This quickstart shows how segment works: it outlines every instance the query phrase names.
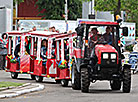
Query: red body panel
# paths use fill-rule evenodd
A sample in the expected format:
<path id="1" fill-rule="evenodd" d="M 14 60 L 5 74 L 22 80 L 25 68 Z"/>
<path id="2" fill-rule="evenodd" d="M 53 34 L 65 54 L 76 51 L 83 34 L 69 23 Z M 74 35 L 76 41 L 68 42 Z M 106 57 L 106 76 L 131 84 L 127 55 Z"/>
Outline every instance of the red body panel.
<path id="1" fill-rule="evenodd" d="M 10 70 L 10 72 L 15 72 L 19 72 L 19 64 L 18 62 L 14 63 L 11 63 Z M 18 71 L 17 71 L 17 70 L 18 70 Z"/>
<path id="2" fill-rule="evenodd" d="M 46 66 L 47 68 L 47 75 L 49 75 L 51 77 L 57 77 L 57 70 L 56 59 L 48 59 L 47 62 Z"/>
<path id="3" fill-rule="evenodd" d="M 24 55 L 20 57 L 20 71 L 23 72 L 30 72 L 30 55 Z"/>
<path id="4" fill-rule="evenodd" d="M 59 79 L 68 79 L 69 77 L 69 69 L 67 68 L 65 69 L 60 69 L 60 72 Z"/>
<path id="5" fill-rule="evenodd" d="M 39 64 L 39 60 L 34 60 L 34 75 L 41 76 L 42 72 L 42 60 Z"/>
<path id="6" fill-rule="evenodd" d="M 81 49 L 76 48 L 74 49 L 75 53 L 75 57 L 78 58 L 82 58 L 81 55 Z"/>
<path id="7" fill-rule="evenodd" d="M 30 59 L 30 72 L 34 72 L 34 64 L 35 56 L 31 56 L 32 59 Z"/>
<path id="8" fill-rule="evenodd" d="M 95 53 L 98 59 L 98 64 L 101 64 L 101 53 L 106 52 L 110 52 L 117 53 L 117 59 L 118 57 L 118 53 L 116 49 L 112 46 L 107 44 L 108 45 L 99 44 L 95 46 Z M 118 58 L 117 60 L 117 65 L 118 63 Z"/>
<path id="9" fill-rule="evenodd" d="M 81 49 L 76 48 L 74 49 L 75 53 L 74 51 L 75 54 L 74 54 L 76 58 L 83 58 L 84 56 L 84 50 L 82 51 L 82 55 L 81 53 Z"/>
<path id="10" fill-rule="evenodd" d="M 6 59 L 7 61 L 7 66 L 6 67 L 8 72 L 10 69 L 11 65 L 10 58 L 7 57 Z M 10 54 L 7 55 L 10 56 Z"/>

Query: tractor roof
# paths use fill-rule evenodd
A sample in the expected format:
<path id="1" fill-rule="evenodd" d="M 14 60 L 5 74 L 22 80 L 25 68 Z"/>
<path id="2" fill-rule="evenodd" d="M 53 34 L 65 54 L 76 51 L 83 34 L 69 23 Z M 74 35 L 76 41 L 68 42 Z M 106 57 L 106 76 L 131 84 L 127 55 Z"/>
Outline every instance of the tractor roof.
<path id="1" fill-rule="evenodd" d="M 119 23 L 107 20 L 79 20 L 79 24 L 84 24 L 92 26 L 118 26 L 119 24 Z"/>

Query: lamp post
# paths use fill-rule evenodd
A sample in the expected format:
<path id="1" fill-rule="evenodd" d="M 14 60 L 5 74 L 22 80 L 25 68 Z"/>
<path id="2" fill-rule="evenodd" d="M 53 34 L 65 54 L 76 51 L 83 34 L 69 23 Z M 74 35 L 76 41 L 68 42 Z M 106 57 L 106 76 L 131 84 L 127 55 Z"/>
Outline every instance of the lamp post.
<path id="1" fill-rule="evenodd" d="M 65 1 L 65 17 L 66 29 L 66 33 L 68 30 L 68 21 L 67 23 L 68 16 L 68 12 L 67 7 L 68 9 L 67 5 L 68 1 L 66 0 Z"/>
<path id="2" fill-rule="evenodd" d="M 90 3 L 91 5 L 89 6 L 90 7 L 89 10 L 92 10 L 89 12 L 89 19 L 95 19 L 95 13 L 94 13 L 94 0 L 91 0 Z M 90 6 L 91 6 L 91 7 Z"/>

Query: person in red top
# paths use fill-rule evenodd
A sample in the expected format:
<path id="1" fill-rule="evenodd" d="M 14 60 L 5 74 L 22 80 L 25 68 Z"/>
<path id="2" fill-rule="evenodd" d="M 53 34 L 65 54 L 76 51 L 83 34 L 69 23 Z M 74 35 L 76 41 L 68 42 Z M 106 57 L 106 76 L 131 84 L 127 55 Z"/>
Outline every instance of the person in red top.
<path id="1" fill-rule="evenodd" d="M 89 46 L 87 47 L 89 48 L 88 52 L 90 53 L 94 47 L 100 37 L 98 34 L 98 32 L 97 28 L 92 28 L 91 33 L 92 33 L 92 37 L 91 35 L 88 43 Z"/>

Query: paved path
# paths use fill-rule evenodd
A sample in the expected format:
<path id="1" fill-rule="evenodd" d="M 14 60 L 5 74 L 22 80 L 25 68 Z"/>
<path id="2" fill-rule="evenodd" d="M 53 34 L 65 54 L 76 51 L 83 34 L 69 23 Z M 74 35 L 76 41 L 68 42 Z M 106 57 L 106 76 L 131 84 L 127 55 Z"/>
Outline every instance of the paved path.
<path id="1" fill-rule="evenodd" d="M 90 93 L 81 93 L 81 91 L 77 90 L 72 90 L 71 85 L 71 83 L 69 87 L 63 87 L 59 84 L 55 84 L 54 80 L 51 80 L 45 79 L 43 83 L 41 84 L 45 85 L 45 89 L 41 91 L 37 92 L 35 92 L 23 95 L 15 98 L 1 99 L 0 98 L 0 102 L 138 102 L 138 74 L 132 76 L 132 89 L 131 93 L 122 93 L 122 91 L 111 91 L 110 87 L 109 86 L 109 82 L 106 81 L 102 82 L 98 82 L 94 84 L 91 84 L 90 91 Z M 24 82 L 35 83 L 35 81 L 31 80 L 30 76 L 28 75 L 20 75 L 18 80 L 12 79 L 11 80 L 10 75 L 9 73 L 1 72 L 0 70 L 0 81 L 9 81 L 20 82 Z"/>

